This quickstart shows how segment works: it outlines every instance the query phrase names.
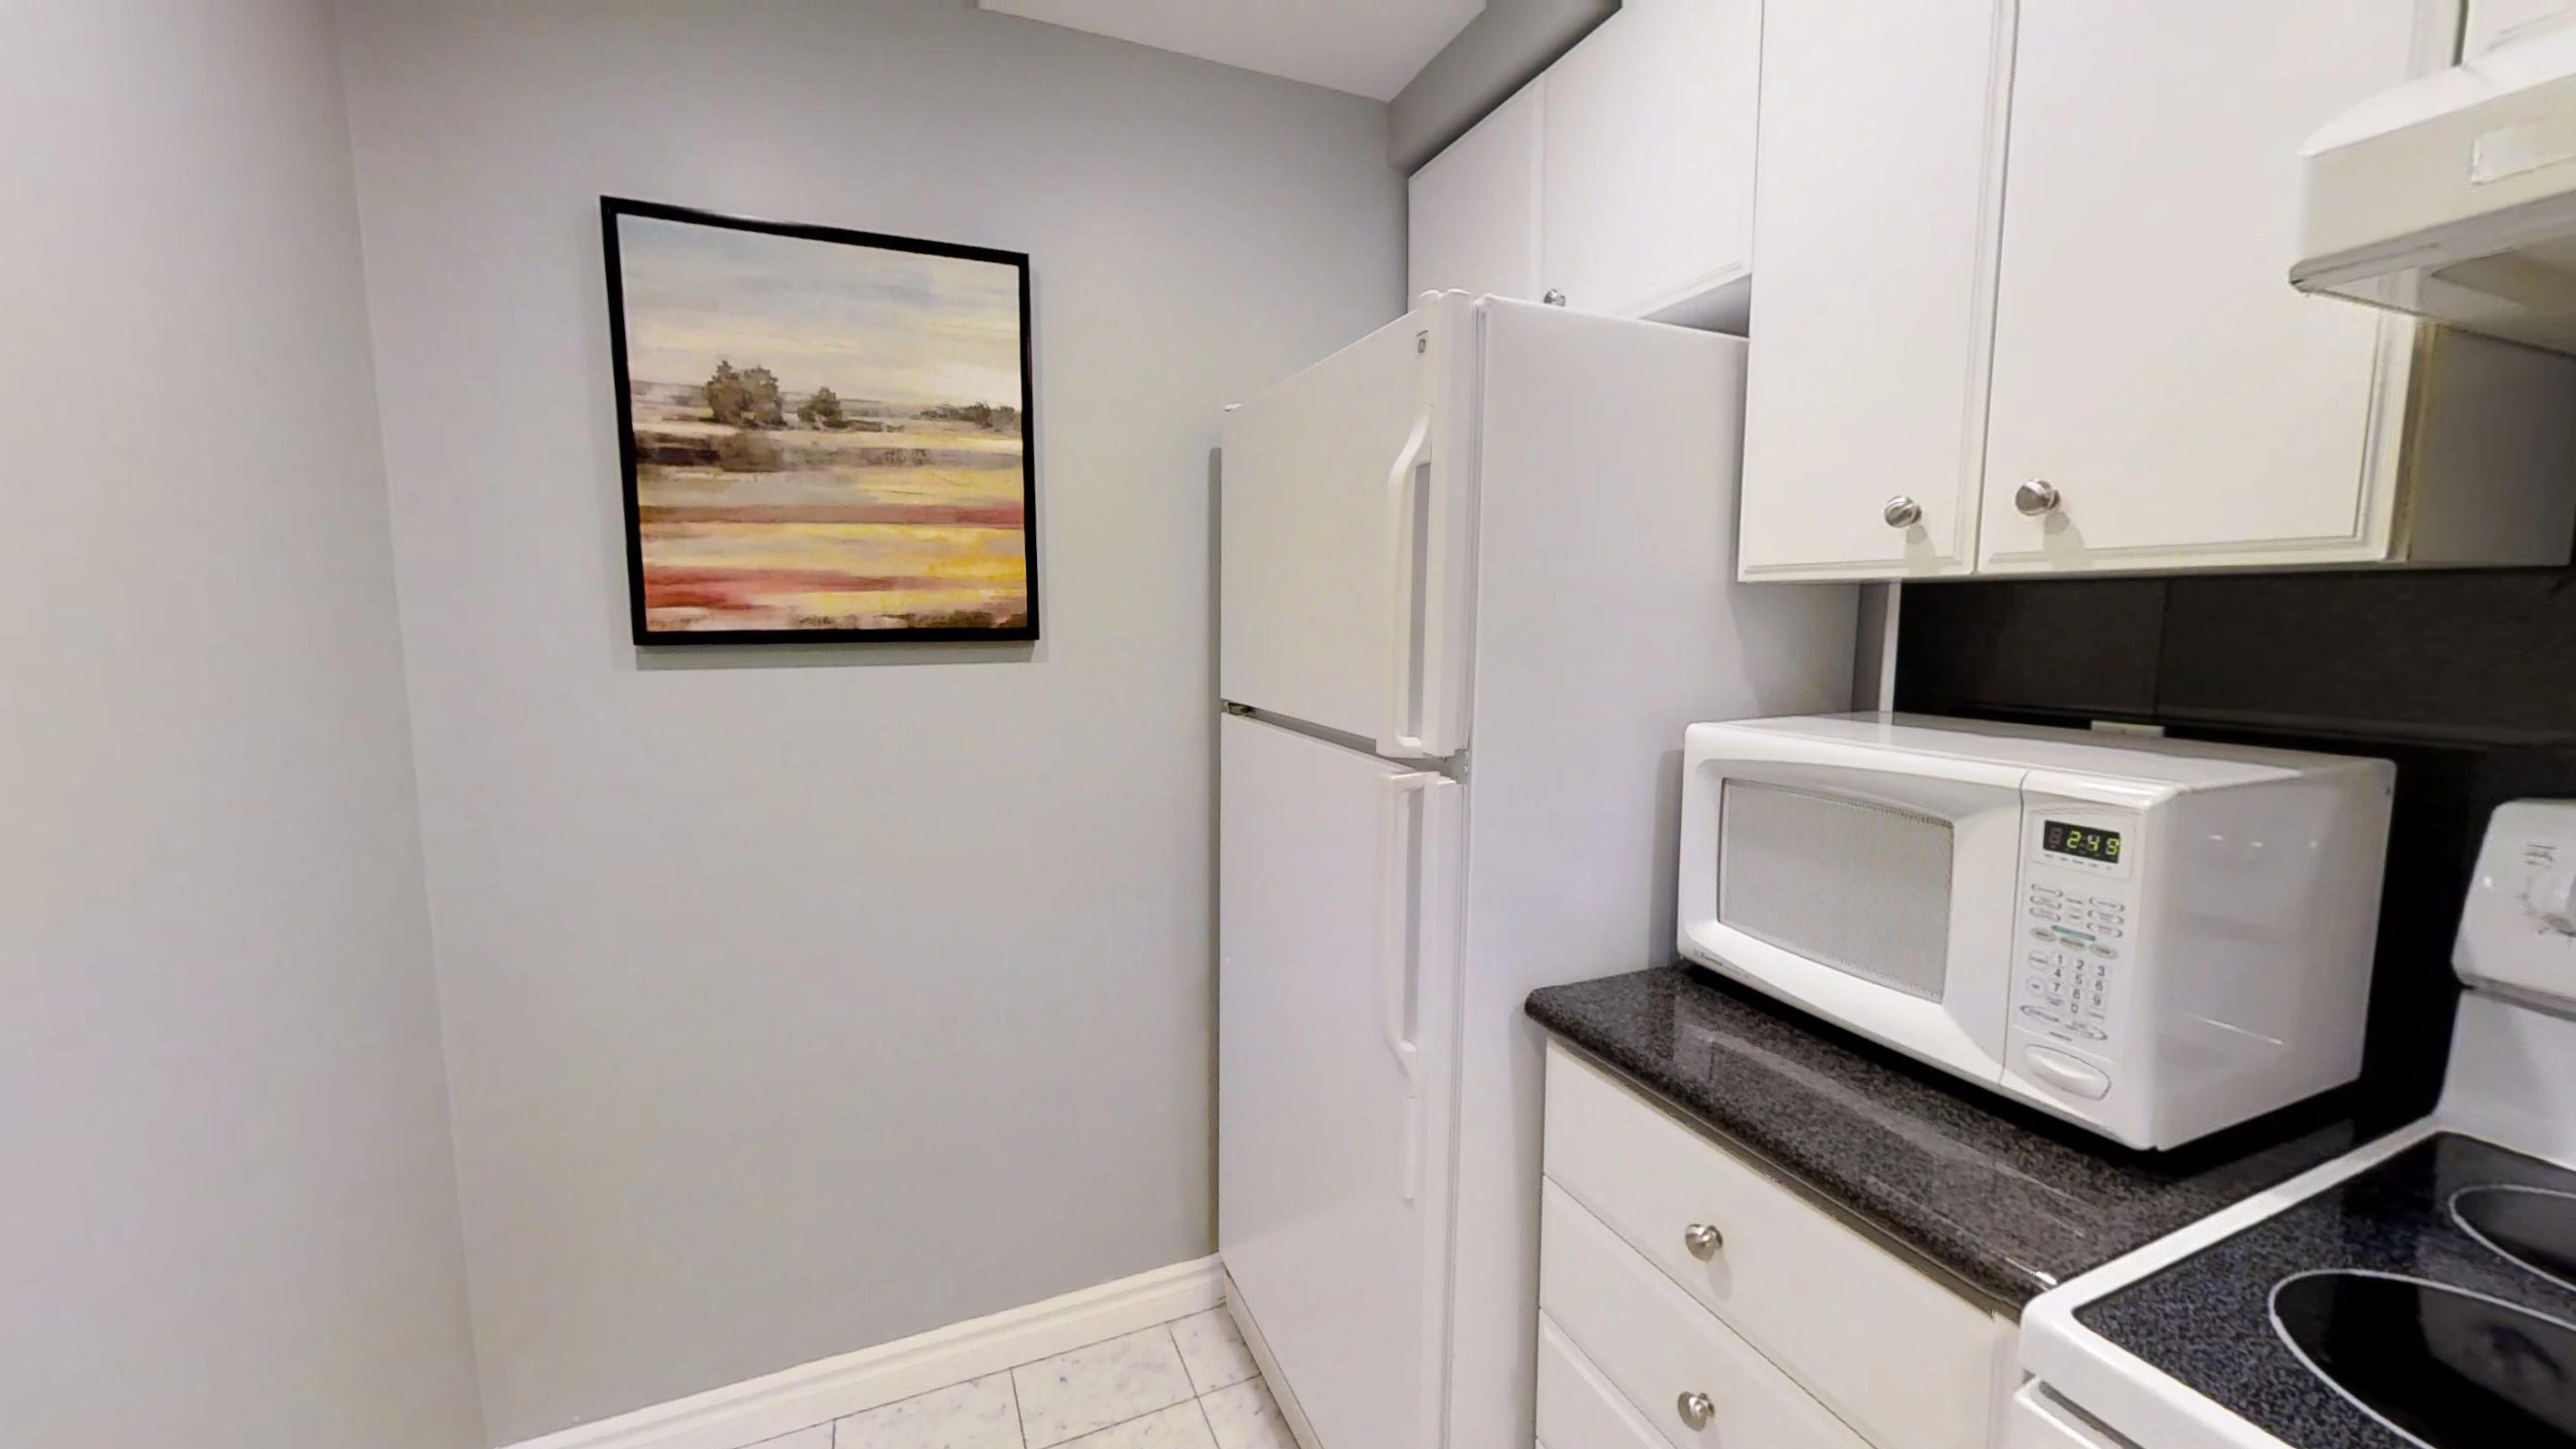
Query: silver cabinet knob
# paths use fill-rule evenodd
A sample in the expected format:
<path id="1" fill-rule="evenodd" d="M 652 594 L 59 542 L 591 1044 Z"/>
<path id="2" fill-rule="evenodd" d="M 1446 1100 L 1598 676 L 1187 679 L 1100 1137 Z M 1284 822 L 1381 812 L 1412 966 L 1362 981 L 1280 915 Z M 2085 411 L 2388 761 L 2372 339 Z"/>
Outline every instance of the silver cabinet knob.
<path id="1" fill-rule="evenodd" d="M 1563 291 L 1551 288 L 1545 291 L 1541 300 L 1546 305 L 1561 307 L 1568 305 L 1568 298 Z"/>
<path id="2" fill-rule="evenodd" d="M 1714 1418 L 1715 1404 L 1709 1395 L 1696 1391 L 1687 1391 L 1678 1396 L 1676 1403 L 1677 1413 L 1687 1427 L 1695 1431 L 1706 1428 Z"/>
<path id="3" fill-rule="evenodd" d="M 1723 1245 L 1723 1235 L 1717 1227 L 1706 1224 L 1692 1224 L 1685 1230 L 1684 1239 L 1686 1247 L 1693 1256 L 1703 1261 L 1711 1260 Z"/>
<path id="4" fill-rule="evenodd" d="M 1882 511 L 1882 518 L 1889 527 L 1901 529 L 1909 528 L 1920 522 L 1923 508 L 1909 496 L 1900 494 L 1888 500 Z"/>
<path id="5" fill-rule="evenodd" d="M 2015 491 L 2013 501 L 2017 511 L 2026 516 L 2037 517 L 2056 511 L 2063 500 L 2058 489 L 2047 481 L 2034 479 L 2020 484 Z"/>

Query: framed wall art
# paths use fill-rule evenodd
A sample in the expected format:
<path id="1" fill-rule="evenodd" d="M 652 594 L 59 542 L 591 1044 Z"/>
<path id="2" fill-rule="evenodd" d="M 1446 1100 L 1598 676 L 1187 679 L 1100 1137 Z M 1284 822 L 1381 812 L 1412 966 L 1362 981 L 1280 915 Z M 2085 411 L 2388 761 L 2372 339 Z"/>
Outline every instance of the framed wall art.
<path id="1" fill-rule="evenodd" d="M 602 197 L 601 210 L 623 478 L 632 633 L 637 645 L 1028 640 L 1039 637 L 1028 257 L 1020 253 L 823 227 L 735 219 L 657 203 Z"/>

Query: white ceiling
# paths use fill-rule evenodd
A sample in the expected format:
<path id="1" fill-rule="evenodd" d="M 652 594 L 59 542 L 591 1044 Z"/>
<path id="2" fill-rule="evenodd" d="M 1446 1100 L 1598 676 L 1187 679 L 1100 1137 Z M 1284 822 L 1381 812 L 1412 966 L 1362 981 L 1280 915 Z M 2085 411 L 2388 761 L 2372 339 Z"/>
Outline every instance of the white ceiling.
<path id="1" fill-rule="evenodd" d="M 1484 7 L 1484 0 L 977 0 L 981 9 L 1029 18 L 1381 100 L 1389 100 Z"/>

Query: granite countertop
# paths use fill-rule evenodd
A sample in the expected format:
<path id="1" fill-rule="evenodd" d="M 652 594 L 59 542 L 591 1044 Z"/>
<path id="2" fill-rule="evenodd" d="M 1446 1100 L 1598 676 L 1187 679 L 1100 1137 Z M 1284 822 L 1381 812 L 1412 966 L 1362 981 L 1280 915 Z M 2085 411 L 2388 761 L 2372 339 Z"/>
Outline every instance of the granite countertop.
<path id="1" fill-rule="evenodd" d="M 1751 1150 L 1863 1224 L 2013 1310 L 2060 1282 L 2356 1146 L 2402 1121 L 2366 1121 L 2335 1094 L 2164 1154 L 2132 1151 L 1850 1035 L 1695 967 L 1675 966 L 1539 990 L 1528 999 L 1527 1013 L 1556 1036 L 1664 1098 L 1676 1112 Z"/>

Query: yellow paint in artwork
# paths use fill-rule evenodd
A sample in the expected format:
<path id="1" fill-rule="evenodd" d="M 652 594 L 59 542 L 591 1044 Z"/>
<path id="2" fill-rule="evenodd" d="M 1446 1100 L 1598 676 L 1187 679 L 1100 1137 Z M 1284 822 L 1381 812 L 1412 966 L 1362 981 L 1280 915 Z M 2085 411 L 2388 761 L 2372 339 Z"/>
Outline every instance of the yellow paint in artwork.
<path id="1" fill-rule="evenodd" d="M 731 476 L 712 469 L 657 468 L 639 488 L 641 500 L 648 506 L 746 507 L 746 521 L 756 520 L 752 510 L 764 503 L 929 503 L 956 506 L 974 506 L 1017 502 L 1023 495 L 1022 477 L 1017 468 L 954 469 L 906 466 L 815 470 Z"/>
<path id="2" fill-rule="evenodd" d="M 919 576 L 964 581 L 982 581 L 996 584 L 1025 585 L 1025 559 L 1017 554 L 1001 558 L 958 558 L 929 560 L 915 571 Z"/>
<path id="3" fill-rule="evenodd" d="M 797 612 L 833 617 L 892 617 L 953 611 L 973 607 L 1020 604 L 1024 596 L 1020 590 L 968 589 L 948 590 L 821 591 L 790 595 Z"/>
<path id="4" fill-rule="evenodd" d="M 998 549 L 1016 553 L 1023 547 L 1021 530 L 977 526 L 808 522 L 743 524 L 727 522 L 689 525 L 705 537 L 734 541 L 746 545 L 801 544 L 805 545 L 902 544 L 931 549 L 962 550 Z"/>

